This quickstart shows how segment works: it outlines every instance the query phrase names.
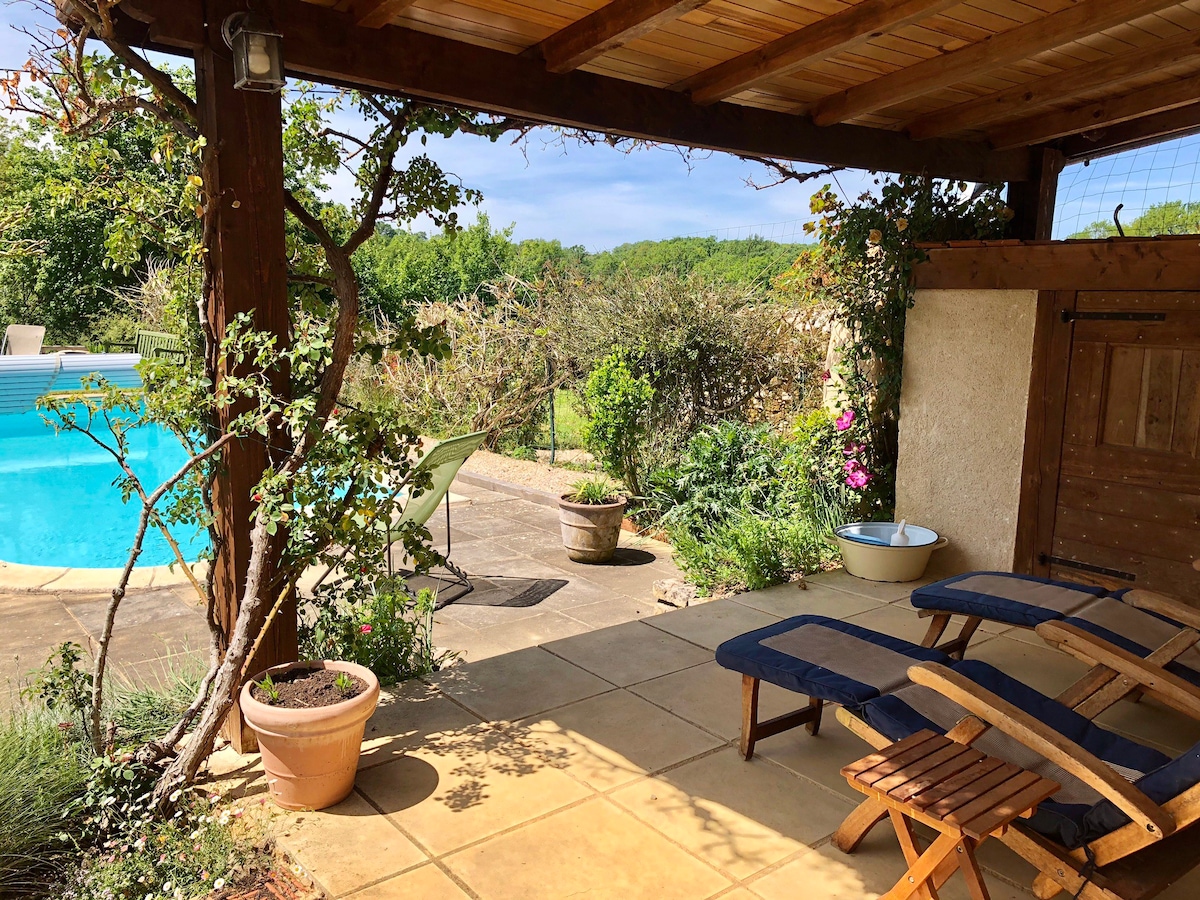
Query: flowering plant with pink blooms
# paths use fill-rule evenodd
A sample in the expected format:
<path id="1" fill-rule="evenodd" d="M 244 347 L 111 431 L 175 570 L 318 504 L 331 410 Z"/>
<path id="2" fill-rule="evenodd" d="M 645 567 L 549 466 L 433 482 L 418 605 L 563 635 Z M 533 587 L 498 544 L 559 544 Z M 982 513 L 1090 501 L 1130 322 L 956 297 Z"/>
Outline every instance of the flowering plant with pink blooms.
<path id="1" fill-rule="evenodd" d="M 883 518 L 891 515 L 894 500 L 905 317 L 914 300 L 912 272 L 925 257 L 922 242 L 1001 238 L 1012 213 L 1004 206 L 1002 185 L 971 186 L 916 176 L 879 176 L 872 190 L 853 200 L 844 200 L 826 186 L 811 198 L 811 210 L 818 218 L 805 229 L 821 238 L 819 274 L 809 285 L 813 301 L 826 303 L 849 332 L 849 339 L 840 349 L 840 362 L 834 369 L 840 391 L 840 413 L 834 422 L 844 443 L 833 457 L 844 486 L 862 497 L 861 518 Z M 842 452 L 853 443 L 853 453 Z"/>
<path id="2" fill-rule="evenodd" d="M 344 660 L 369 667 L 384 685 L 428 673 L 438 666 L 431 640 L 432 614 L 436 598 L 430 590 L 424 590 L 414 596 L 407 593 L 400 579 L 383 579 L 366 600 L 301 605 L 299 636 L 301 658 Z"/>

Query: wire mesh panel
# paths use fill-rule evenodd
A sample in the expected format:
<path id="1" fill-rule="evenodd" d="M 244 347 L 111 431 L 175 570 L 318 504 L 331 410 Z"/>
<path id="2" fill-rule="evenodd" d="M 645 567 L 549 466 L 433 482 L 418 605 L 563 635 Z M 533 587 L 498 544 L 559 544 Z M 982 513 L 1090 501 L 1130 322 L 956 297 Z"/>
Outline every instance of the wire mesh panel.
<path id="1" fill-rule="evenodd" d="M 1192 135 L 1066 167 L 1060 175 L 1053 233 L 1054 238 L 1115 236 L 1119 226 L 1127 236 L 1146 236 L 1200 233 L 1200 135 Z"/>

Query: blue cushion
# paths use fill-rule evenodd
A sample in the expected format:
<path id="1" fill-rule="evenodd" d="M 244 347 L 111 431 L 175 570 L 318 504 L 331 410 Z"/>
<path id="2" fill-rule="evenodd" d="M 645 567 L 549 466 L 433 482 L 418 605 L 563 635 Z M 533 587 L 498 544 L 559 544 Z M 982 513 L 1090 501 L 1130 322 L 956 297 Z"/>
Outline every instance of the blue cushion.
<path id="1" fill-rule="evenodd" d="M 1026 582 L 1033 586 L 1044 585 L 1079 593 L 1081 604 L 1091 597 L 1103 596 L 1106 592 L 1104 588 L 1086 585 L 1052 581 L 1034 576 L 997 572 L 971 572 L 943 580 L 914 590 L 910 596 L 914 607 L 974 616 L 1022 627 L 1034 628 L 1043 622 L 1061 619 L 1065 613 L 1058 610 L 1000 596 L 963 586 L 963 582 L 979 576 L 996 576 L 1009 580 Z"/>
<path id="2" fill-rule="evenodd" d="M 799 693 L 843 704 L 854 709 L 880 693 L 878 688 L 852 677 L 763 644 L 763 642 L 807 625 L 818 625 L 859 639 L 910 658 L 914 664 L 920 662 L 950 663 L 950 657 L 939 651 L 929 649 L 861 627 L 823 616 L 805 615 L 790 618 L 725 641 L 716 649 L 716 661 L 724 667 L 751 676 Z"/>

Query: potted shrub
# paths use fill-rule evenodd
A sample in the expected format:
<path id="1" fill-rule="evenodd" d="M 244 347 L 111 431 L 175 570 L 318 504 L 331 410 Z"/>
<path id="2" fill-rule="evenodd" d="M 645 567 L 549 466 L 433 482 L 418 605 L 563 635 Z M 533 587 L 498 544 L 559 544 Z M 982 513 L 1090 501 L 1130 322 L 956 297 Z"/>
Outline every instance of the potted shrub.
<path id="1" fill-rule="evenodd" d="M 244 718 L 257 737 L 273 800 L 284 809 L 322 809 L 340 802 L 352 791 L 366 722 L 375 710 L 379 694 L 379 681 L 367 667 L 343 661 L 306 661 L 276 666 L 261 673 L 242 686 L 241 707 Z"/>
<path id="2" fill-rule="evenodd" d="M 588 563 L 603 563 L 611 559 L 617 546 L 626 504 L 626 500 L 611 482 L 602 477 L 577 481 L 568 493 L 561 495 L 559 503 L 562 540 L 568 556 L 573 561 Z"/>

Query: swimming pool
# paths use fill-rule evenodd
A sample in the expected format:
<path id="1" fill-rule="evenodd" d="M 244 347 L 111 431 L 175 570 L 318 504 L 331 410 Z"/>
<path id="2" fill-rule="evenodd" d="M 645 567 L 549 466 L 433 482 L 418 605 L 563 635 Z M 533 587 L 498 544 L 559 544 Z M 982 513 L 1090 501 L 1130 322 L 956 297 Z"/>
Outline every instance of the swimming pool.
<path id="1" fill-rule="evenodd" d="M 19 564 L 79 568 L 124 566 L 137 527 L 140 505 L 136 498 L 125 504 L 112 483 L 121 473 L 115 459 L 86 436 L 75 432 L 56 432 L 36 409 L 0 415 L 0 560 Z M 150 491 L 175 472 L 187 458 L 186 452 L 174 434 L 154 424 L 130 432 L 130 464 Z M 138 567 L 169 564 L 175 558 L 166 541 L 156 529 L 148 530 Z M 173 533 L 189 561 L 195 560 L 208 541 L 189 526 L 176 528 Z"/>

